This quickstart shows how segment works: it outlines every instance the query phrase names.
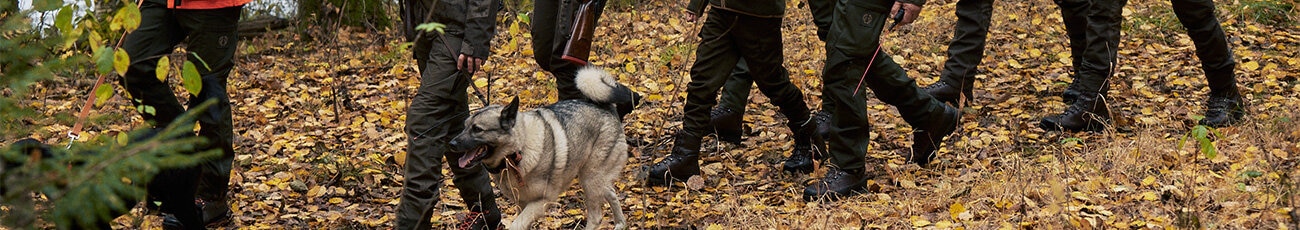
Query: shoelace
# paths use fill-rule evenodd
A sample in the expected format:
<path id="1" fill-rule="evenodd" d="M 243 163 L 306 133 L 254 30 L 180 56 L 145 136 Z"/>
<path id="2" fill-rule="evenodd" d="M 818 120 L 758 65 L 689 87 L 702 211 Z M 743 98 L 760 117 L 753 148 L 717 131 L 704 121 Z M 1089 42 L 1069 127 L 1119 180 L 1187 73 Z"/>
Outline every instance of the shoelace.
<path id="1" fill-rule="evenodd" d="M 679 161 L 684 161 L 687 156 L 678 154 L 671 154 L 662 162 L 666 164 L 671 164 L 675 163 Z"/>
<path id="2" fill-rule="evenodd" d="M 1081 106 L 1076 104 L 1072 105 L 1067 108 L 1065 112 L 1061 114 L 1061 117 L 1065 117 L 1070 115 L 1073 114 L 1077 114 L 1083 112 L 1085 106 Z"/>
<path id="3" fill-rule="evenodd" d="M 815 117 L 816 118 L 818 122 L 825 122 L 829 120 L 830 118 L 830 113 L 825 111 L 820 111 L 822 112 L 818 112 Z"/>
<path id="4" fill-rule="evenodd" d="M 713 117 L 717 117 L 720 116 L 724 114 L 732 113 L 732 110 L 729 108 L 724 107 L 720 107 L 717 109 L 712 110 L 710 114 L 712 118 Z"/>
<path id="5" fill-rule="evenodd" d="M 1213 96 L 1209 101 L 1208 105 L 1207 116 L 1212 114 L 1216 115 L 1221 113 L 1225 113 L 1233 107 L 1237 102 L 1227 97 Z"/>
<path id="6" fill-rule="evenodd" d="M 939 82 L 929 85 L 923 88 L 924 89 L 928 90 L 942 87 L 947 86 L 946 82 L 940 81 Z"/>
<path id="7" fill-rule="evenodd" d="M 830 181 L 837 180 L 841 177 L 847 173 L 837 168 L 832 168 L 832 170 L 828 172 L 826 177 L 823 181 Z"/>
<path id="8" fill-rule="evenodd" d="M 484 213 L 471 211 L 466 215 L 465 221 L 461 222 L 457 229 L 462 230 L 472 230 L 474 226 L 473 226 L 478 220 L 484 216 Z"/>

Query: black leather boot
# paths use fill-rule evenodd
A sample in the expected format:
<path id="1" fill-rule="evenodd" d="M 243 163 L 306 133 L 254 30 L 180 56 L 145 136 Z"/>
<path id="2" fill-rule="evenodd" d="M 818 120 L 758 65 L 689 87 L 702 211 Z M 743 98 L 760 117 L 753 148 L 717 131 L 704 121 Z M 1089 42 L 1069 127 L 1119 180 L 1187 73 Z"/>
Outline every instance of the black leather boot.
<path id="1" fill-rule="evenodd" d="M 203 218 L 203 223 L 206 225 L 211 225 L 223 223 L 228 220 L 231 214 L 228 202 L 225 197 L 218 197 L 216 198 L 202 198 L 201 202 L 196 204 L 201 210 L 201 214 Z"/>
<path id="2" fill-rule="evenodd" d="M 817 127 L 816 131 L 818 136 L 824 138 L 830 135 L 830 123 L 831 113 L 828 111 L 825 110 L 815 113 L 813 118 L 817 123 Z M 825 151 L 825 147 L 823 145 L 822 149 Z M 823 141 L 821 144 L 822 145 L 826 144 Z"/>
<path id="3" fill-rule="evenodd" d="M 1210 95 L 1206 105 L 1205 117 L 1198 122 L 1201 125 L 1213 127 L 1222 127 L 1234 125 L 1241 120 L 1245 113 L 1243 102 L 1239 93 L 1235 92 L 1223 93 L 1213 93 Z"/>
<path id="4" fill-rule="evenodd" d="M 650 186 L 659 186 L 666 185 L 674 181 L 686 181 L 689 177 L 700 174 L 700 158 L 699 153 L 701 138 L 684 132 L 679 132 L 672 152 L 661 161 L 649 167 L 647 181 Z"/>
<path id="5" fill-rule="evenodd" d="M 729 108 L 721 106 L 715 106 L 711 113 L 711 124 L 719 140 L 736 144 L 741 144 L 742 139 L 741 138 L 743 131 L 743 112 L 733 110 Z"/>
<path id="6" fill-rule="evenodd" d="M 867 192 L 867 183 L 870 178 L 862 169 L 848 171 L 839 169 L 838 167 L 830 167 L 825 176 L 821 181 L 817 181 L 805 188 L 803 196 L 805 201 L 812 201 L 823 198 L 831 200 L 837 200 L 840 198 Z"/>
<path id="7" fill-rule="evenodd" d="M 944 111 L 941 117 L 925 122 L 923 125 L 914 127 L 913 136 L 912 154 L 908 161 L 916 163 L 920 166 L 925 167 L 929 162 L 935 158 L 934 152 L 939 149 L 944 138 L 955 131 L 960 121 L 960 111 L 955 108 L 945 104 L 943 105 Z"/>
<path id="8" fill-rule="evenodd" d="M 490 230 L 503 229 L 501 222 L 500 224 L 501 212 L 494 205 L 491 209 L 483 211 L 471 211 L 465 215 L 461 223 L 458 227 L 458 229 L 473 230 Z"/>
<path id="9" fill-rule="evenodd" d="M 811 118 L 803 122 L 792 123 L 788 125 L 794 133 L 795 145 L 791 153 L 790 157 L 786 159 L 783 165 L 783 170 L 787 172 L 796 173 L 808 173 L 813 171 L 815 167 L 814 159 L 823 154 L 819 154 L 825 149 L 818 150 L 813 147 L 815 143 L 821 142 L 824 147 L 824 140 L 817 133 L 818 125 L 815 118 Z"/>
<path id="10" fill-rule="evenodd" d="M 957 103 L 960 98 L 964 95 L 967 101 L 972 100 L 973 90 L 973 84 L 966 85 L 965 87 L 961 87 L 950 85 L 943 81 L 938 82 L 930 85 L 923 88 L 924 91 L 940 101 L 950 103 Z"/>
<path id="11" fill-rule="evenodd" d="M 492 230 L 501 228 L 501 212 L 496 202 L 496 196 L 491 185 L 491 179 L 488 172 L 481 163 L 475 163 L 467 168 L 460 168 L 456 163 L 451 164 L 451 170 L 454 176 L 453 181 L 455 187 L 459 190 L 461 198 L 467 206 L 469 213 L 461 223 L 459 228 L 462 229 L 484 230 L 482 229 Z M 448 158 L 451 159 L 457 159 L 460 157 Z"/>
<path id="12" fill-rule="evenodd" d="M 1070 105 L 1063 113 L 1046 117 L 1040 121 L 1040 127 L 1048 131 L 1057 131 L 1061 130 L 1076 131 L 1103 131 L 1109 123 L 1110 118 L 1106 103 L 1102 96 L 1097 96 L 1084 96 Z"/>
<path id="13" fill-rule="evenodd" d="M 1072 104 L 1078 100 L 1081 96 L 1081 91 L 1077 88 L 1075 84 L 1070 84 L 1070 86 L 1065 89 L 1062 93 L 1061 97 L 1063 102 L 1067 104 Z"/>

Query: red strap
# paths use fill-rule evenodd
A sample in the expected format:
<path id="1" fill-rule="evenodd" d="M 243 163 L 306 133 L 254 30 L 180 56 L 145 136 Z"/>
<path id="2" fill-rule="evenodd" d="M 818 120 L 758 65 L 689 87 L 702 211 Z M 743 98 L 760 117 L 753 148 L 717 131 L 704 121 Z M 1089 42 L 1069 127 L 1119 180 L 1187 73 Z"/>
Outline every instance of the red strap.
<path id="1" fill-rule="evenodd" d="M 856 96 L 856 95 L 860 90 L 862 85 L 866 78 L 869 71 L 874 63 L 875 58 L 879 53 L 883 45 L 881 39 L 887 35 L 892 31 L 894 27 L 891 27 L 885 30 L 878 38 L 877 44 L 877 48 L 873 54 L 868 64 L 864 69 L 864 72 L 860 78 L 858 83 L 853 92 L 852 96 Z"/>

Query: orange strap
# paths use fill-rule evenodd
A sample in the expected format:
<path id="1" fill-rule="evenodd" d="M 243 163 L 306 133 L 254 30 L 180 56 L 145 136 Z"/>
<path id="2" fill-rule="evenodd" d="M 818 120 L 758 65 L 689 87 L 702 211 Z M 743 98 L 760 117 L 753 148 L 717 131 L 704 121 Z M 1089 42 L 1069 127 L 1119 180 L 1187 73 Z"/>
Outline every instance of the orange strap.
<path id="1" fill-rule="evenodd" d="M 105 82 L 106 75 L 100 74 L 91 89 L 84 104 L 83 105 L 72 128 L 67 134 L 70 139 L 67 148 L 70 149 L 72 144 L 80 138 L 80 133 L 83 128 L 86 119 L 91 109 L 96 97 L 95 91 Z M 120 48 L 125 39 L 126 35 L 131 31 L 123 31 L 122 35 L 114 48 Z M 137 0 L 137 7 L 138 9 L 144 0 Z"/>

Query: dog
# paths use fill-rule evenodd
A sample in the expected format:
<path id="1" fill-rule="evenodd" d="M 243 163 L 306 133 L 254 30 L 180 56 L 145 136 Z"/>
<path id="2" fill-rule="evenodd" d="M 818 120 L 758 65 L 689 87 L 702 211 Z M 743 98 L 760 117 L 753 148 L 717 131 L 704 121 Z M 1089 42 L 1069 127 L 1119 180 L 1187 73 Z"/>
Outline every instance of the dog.
<path id="1" fill-rule="evenodd" d="M 561 101 L 551 105 L 520 113 L 518 98 L 514 98 L 507 106 L 491 105 L 472 113 L 465 122 L 466 128 L 449 143 L 454 150 L 469 152 L 457 161 L 464 168 L 477 159 L 495 173 L 494 181 L 504 196 L 523 206 L 523 211 L 511 222 L 510 229 L 525 229 L 531 226 L 533 221 L 545 213 L 547 204 L 555 200 L 577 179 L 585 192 L 586 229 L 595 229 L 603 222 L 603 204 L 610 204 L 616 229 L 625 229 L 625 217 L 613 182 L 619 178 L 628 158 L 628 148 L 620 115 L 629 109 L 617 106 L 635 104 L 639 96 L 625 86 L 616 82 L 612 76 L 600 68 L 588 67 L 579 71 L 575 79 L 579 89 L 587 98 Z"/>

